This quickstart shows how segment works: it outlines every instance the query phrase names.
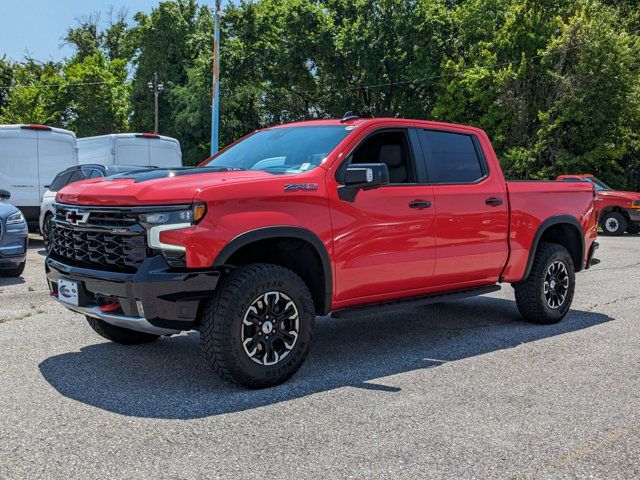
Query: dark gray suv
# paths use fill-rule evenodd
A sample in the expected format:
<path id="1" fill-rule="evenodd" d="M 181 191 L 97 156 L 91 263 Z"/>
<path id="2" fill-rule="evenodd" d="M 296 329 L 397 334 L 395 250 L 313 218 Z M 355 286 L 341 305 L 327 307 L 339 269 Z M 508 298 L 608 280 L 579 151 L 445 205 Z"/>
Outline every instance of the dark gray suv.
<path id="1" fill-rule="evenodd" d="M 18 208 L 7 203 L 1 203 L 10 199 L 10 193 L 5 190 L 0 190 L 0 276 L 8 276 L 13 277 L 22 275 L 25 267 L 28 241 L 28 230 L 27 223 L 23 215 Z"/>

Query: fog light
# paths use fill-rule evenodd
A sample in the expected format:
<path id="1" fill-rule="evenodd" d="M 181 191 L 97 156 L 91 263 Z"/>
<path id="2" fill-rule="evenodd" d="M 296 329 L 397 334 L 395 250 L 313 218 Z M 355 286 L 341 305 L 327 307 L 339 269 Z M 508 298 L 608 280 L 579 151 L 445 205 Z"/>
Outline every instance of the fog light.
<path id="1" fill-rule="evenodd" d="M 143 305 L 141 301 L 137 299 L 136 304 L 137 308 L 139 316 L 139 317 L 144 318 L 145 318 L 145 315 Z"/>

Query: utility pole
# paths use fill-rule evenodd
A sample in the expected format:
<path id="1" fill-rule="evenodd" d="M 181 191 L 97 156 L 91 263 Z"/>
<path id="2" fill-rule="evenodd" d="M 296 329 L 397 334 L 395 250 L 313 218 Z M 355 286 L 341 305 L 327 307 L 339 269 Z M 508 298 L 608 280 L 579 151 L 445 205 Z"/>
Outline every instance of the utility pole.
<path id="1" fill-rule="evenodd" d="M 215 0 L 214 15 L 214 31 L 213 54 L 213 71 L 212 114 L 211 149 L 211 155 L 217 153 L 219 145 L 219 86 L 220 40 L 220 19 L 222 14 L 221 7 L 222 0 Z"/>
<path id="2" fill-rule="evenodd" d="M 148 88 L 152 91 L 154 95 L 155 107 L 155 114 L 154 131 L 155 135 L 159 133 L 159 93 L 163 91 L 164 87 L 163 83 L 159 81 L 157 72 L 154 72 L 154 76 L 152 81 L 148 82 Z"/>

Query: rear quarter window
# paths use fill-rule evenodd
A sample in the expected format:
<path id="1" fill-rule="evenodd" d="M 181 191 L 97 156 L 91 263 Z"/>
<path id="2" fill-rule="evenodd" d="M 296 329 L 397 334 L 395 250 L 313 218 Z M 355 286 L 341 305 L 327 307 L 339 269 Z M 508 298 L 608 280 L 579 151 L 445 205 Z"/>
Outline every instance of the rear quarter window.
<path id="1" fill-rule="evenodd" d="M 478 153 L 472 135 L 432 130 L 422 130 L 420 138 L 427 162 L 429 183 L 473 183 L 483 178 L 487 174 L 484 165 Z"/>
<path id="2" fill-rule="evenodd" d="M 58 191 L 68 184 L 70 178 L 73 173 L 72 171 L 66 171 L 68 172 L 63 172 L 57 175 L 52 182 L 50 187 L 50 191 L 54 192 Z"/>

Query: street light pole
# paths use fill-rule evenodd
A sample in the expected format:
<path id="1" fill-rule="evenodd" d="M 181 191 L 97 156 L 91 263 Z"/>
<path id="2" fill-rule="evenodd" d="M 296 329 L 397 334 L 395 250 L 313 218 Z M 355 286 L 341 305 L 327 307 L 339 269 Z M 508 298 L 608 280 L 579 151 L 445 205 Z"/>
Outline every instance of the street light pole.
<path id="1" fill-rule="evenodd" d="M 153 92 L 154 96 L 154 120 L 154 133 L 157 134 L 159 133 L 159 93 L 163 91 L 164 86 L 162 82 L 159 82 L 158 76 L 157 72 L 154 72 L 154 76 L 152 81 L 148 82 L 149 89 Z"/>
<path id="2" fill-rule="evenodd" d="M 220 44 L 220 19 L 222 14 L 221 7 L 222 0 L 216 0 L 214 12 L 214 32 L 213 55 L 213 74 L 212 113 L 211 149 L 211 155 L 217 153 L 219 146 L 219 74 L 220 52 L 219 46 Z"/>

